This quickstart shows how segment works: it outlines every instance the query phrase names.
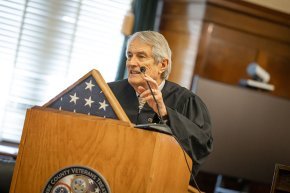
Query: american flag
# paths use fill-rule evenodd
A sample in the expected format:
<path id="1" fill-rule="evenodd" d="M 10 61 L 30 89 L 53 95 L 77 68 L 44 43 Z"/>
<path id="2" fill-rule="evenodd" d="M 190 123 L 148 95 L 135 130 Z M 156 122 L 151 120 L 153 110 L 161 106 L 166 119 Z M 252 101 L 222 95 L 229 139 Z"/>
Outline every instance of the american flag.
<path id="1" fill-rule="evenodd" d="M 89 75 L 88 77 L 83 80 L 63 94 L 59 96 L 50 104 L 48 103 L 47 107 L 58 109 L 64 111 L 68 111 L 72 112 L 85 114 L 114 119 L 118 119 L 118 118 L 106 97 L 93 76 Z"/>

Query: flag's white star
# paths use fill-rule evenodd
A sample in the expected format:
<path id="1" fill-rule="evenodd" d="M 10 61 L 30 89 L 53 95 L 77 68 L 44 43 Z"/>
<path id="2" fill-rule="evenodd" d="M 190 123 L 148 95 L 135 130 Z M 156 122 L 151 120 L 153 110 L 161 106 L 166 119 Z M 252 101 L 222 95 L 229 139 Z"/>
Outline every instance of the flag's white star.
<path id="1" fill-rule="evenodd" d="M 76 103 L 79 98 L 79 97 L 76 96 L 76 93 L 73 94 L 75 95 L 70 95 L 71 99 L 70 102 L 74 102 L 75 105 Z"/>
<path id="2" fill-rule="evenodd" d="M 85 82 L 86 86 L 87 85 L 85 89 L 90 89 L 88 90 L 92 91 L 92 87 L 96 86 L 93 84 L 92 85 L 92 80 L 88 81 L 90 82 Z"/>
<path id="3" fill-rule="evenodd" d="M 85 106 L 89 105 L 91 108 L 91 104 L 95 102 L 92 100 L 91 99 L 91 95 L 88 99 L 84 99 L 86 100 L 86 102 Z"/>
<path id="4" fill-rule="evenodd" d="M 106 103 L 105 99 L 103 102 L 99 102 L 100 106 L 99 109 L 104 109 L 102 110 L 106 111 L 106 107 L 110 105 L 106 104 Z"/>

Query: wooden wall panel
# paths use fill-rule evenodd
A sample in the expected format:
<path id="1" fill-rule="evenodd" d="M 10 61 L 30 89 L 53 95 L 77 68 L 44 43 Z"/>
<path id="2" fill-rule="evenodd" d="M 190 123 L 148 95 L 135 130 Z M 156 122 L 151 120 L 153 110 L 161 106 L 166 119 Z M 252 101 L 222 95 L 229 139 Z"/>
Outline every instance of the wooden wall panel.
<path id="1" fill-rule="evenodd" d="M 247 33 L 215 24 L 205 23 L 203 33 L 211 32 L 202 36 L 203 40 L 200 42 L 200 46 L 196 63 L 196 67 L 194 73 L 210 79 L 216 80 L 231 84 L 238 85 L 240 80 L 250 78 L 246 72 L 247 66 L 252 62 L 256 62 L 271 74 L 271 78 L 269 83 L 275 85 L 275 90 L 271 94 L 288 98 L 290 98 L 290 88 L 289 84 L 290 80 L 289 76 L 290 74 L 290 45 L 282 42 Z"/>
<path id="2" fill-rule="evenodd" d="M 205 62 L 206 64 L 203 68 L 200 74 L 204 74 L 204 77 L 209 78 L 217 76 L 220 81 L 227 82 L 234 84 L 238 84 L 241 78 L 248 78 L 246 71 L 247 66 L 250 62 L 254 61 L 257 54 L 257 49 L 253 48 L 250 49 L 245 46 L 241 45 L 237 45 L 233 43 L 224 41 L 217 39 L 211 39 L 210 46 L 207 51 L 207 57 Z"/>
<path id="3" fill-rule="evenodd" d="M 278 25 L 274 22 L 268 19 L 260 19 L 253 15 L 246 14 L 242 12 L 237 12 L 230 9 L 226 9 L 223 7 L 217 6 L 214 4 L 209 4 L 206 8 L 204 20 L 213 22 L 217 24 L 225 26 L 250 33 L 276 40 L 283 41 L 290 43 L 289 26 L 284 24 Z"/>
<path id="4" fill-rule="evenodd" d="M 280 96 L 284 96 L 288 98 L 290 98 L 290 49 L 288 55 L 286 54 L 282 54 L 277 52 L 265 51 L 261 51 L 258 57 L 258 61 L 260 61 L 259 63 L 263 64 L 265 69 L 267 69 L 271 74 L 271 78 L 270 82 L 275 85 L 275 89 L 274 94 Z"/>
<path id="5" fill-rule="evenodd" d="M 212 31 L 208 34 L 203 36 L 200 45 L 195 72 L 208 78 L 212 78 L 216 76 L 217 79 L 232 84 L 237 84 L 241 78 L 249 78 L 246 73 L 246 69 L 249 63 L 255 61 L 270 72 L 272 76 L 271 83 L 277 83 L 282 84 L 285 80 L 285 72 L 290 73 L 287 63 L 289 63 L 289 59 L 290 47 L 285 44 L 271 40 L 266 39 L 262 37 L 257 37 L 251 34 L 245 33 L 217 25 L 205 23 L 203 33 L 205 35 L 208 31 Z M 228 75 L 228 77 L 217 77 L 222 74 Z M 280 58 L 281 61 L 274 62 L 275 58 Z M 280 69 L 282 64 L 285 68 L 285 70 Z M 279 81 L 276 79 L 283 79 L 283 81 Z M 270 61 L 269 57 L 273 59 Z M 229 71 L 233 73 L 228 74 Z M 236 77 L 234 80 L 232 76 Z"/>
<path id="6" fill-rule="evenodd" d="M 168 41 L 173 53 L 172 59 L 173 63 L 172 67 L 172 71 L 170 75 L 169 80 L 176 82 L 185 87 L 190 88 L 191 84 L 192 73 L 194 70 L 195 61 L 199 42 L 200 38 L 200 34 L 202 27 L 202 19 L 204 14 L 205 6 L 205 1 L 200 1 L 200 0 L 192 2 L 180 1 L 176 1 L 164 1 L 163 6 L 162 13 L 156 15 L 160 22 L 159 31 L 165 36 Z"/>
<path id="7" fill-rule="evenodd" d="M 191 83 L 192 72 L 194 69 L 194 63 L 196 56 L 197 50 L 197 46 L 198 38 L 194 38 L 186 34 L 180 33 L 173 31 L 167 31 L 163 33 L 166 38 L 169 39 L 170 43 L 175 45 L 172 49 L 173 56 L 172 57 L 173 62 L 172 69 L 173 74 L 170 74 L 169 79 L 174 81 L 175 82 L 179 82 L 180 84 L 189 86 Z M 184 50 L 189 50 L 185 53 Z M 193 52 L 191 51 L 196 50 Z"/>
<path id="8" fill-rule="evenodd" d="M 290 40 L 290 15 L 265 8 L 244 1 L 226 0 L 163 0 L 163 12 L 159 15 L 160 27 L 160 32 L 164 34 L 168 41 L 173 51 L 173 69 L 169 79 L 189 88 L 191 87 L 192 77 L 197 74 L 207 78 L 231 84 L 237 85 L 240 79 L 249 78 L 246 72 L 247 65 L 252 62 L 256 62 L 271 74 L 270 84 L 275 84 L 275 91 L 270 94 L 287 98 L 290 98 Z M 188 70 L 192 69 L 191 76 Z"/>

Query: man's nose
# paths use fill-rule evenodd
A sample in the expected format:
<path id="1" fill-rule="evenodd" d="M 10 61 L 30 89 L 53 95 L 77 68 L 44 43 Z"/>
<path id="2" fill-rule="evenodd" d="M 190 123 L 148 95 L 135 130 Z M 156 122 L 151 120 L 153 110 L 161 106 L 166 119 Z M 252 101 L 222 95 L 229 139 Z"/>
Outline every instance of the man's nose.
<path id="1" fill-rule="evenodd" d="M 129 59 L 128 58 L 126 64 L 129 66 L 138 66 L 138 62 L 137 57 L 133 56 Z"/>

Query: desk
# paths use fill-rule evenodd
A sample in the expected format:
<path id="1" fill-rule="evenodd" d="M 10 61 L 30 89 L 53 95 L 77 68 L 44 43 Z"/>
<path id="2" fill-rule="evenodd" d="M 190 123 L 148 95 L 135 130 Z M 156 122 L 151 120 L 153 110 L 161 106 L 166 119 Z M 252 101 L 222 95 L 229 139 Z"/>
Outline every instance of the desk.
<path id="1" fill-rule="evenodd" d="M 243 88 L 201 78 L 195 78 L 193 85 L 193 91 L 197 93 L 207 105 L 213 123 L 214 150 L 205 163 L 201 168 L 202 171 L 241 178 L 258 182 L 271 183 L 276 163 L 290 165 L 290 101 L 283 98 L 275 97 L 265 93 Z"/>

